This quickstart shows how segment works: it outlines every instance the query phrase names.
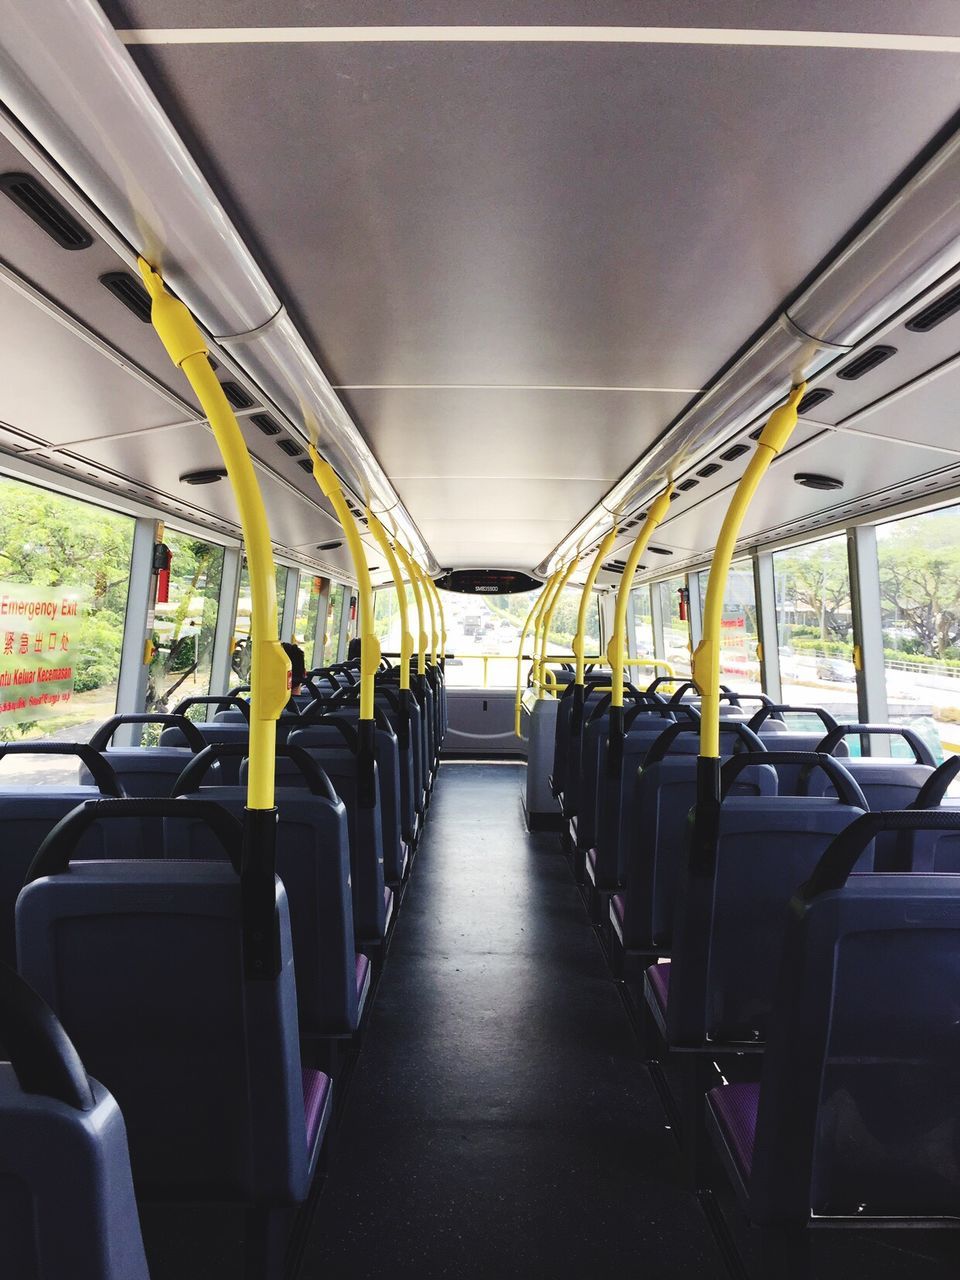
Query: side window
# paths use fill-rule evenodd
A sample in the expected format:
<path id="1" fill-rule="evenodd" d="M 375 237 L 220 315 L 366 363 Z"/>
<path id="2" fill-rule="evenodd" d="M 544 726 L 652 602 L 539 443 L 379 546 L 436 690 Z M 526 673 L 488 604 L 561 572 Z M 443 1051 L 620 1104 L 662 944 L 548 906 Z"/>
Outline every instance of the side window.
<path id="1" fill-rule="evenodd" d="M 168 600 L 156 604 L 153 638 L 154 656 L 149 669 L 146 710 L 168 711 L 186 696 L 209 694 L 213 646 L 218 614 L 224 555 L 222 547 L 167 528 L 163 540 L 172 552 Z"/>

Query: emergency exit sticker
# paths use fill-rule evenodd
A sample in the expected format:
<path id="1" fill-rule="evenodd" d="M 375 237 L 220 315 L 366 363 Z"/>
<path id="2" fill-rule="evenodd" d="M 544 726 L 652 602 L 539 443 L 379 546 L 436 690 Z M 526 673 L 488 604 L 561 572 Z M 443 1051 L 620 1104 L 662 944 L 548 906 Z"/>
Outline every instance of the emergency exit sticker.
<path id="1" fill-rule="evenodd" d="M 28 585 L 0 582 L 0 724 L 25 722 L 60 713 L 73 697 L 76 661 L 78 656 L 83 607 L 82 592 L 73 587 L 36 587 Z"/>

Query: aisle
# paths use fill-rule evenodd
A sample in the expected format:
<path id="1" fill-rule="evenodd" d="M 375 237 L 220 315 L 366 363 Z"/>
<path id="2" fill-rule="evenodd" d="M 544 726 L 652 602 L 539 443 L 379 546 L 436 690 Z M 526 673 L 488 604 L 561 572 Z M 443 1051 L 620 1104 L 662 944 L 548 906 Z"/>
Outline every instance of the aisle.
<path id="1" fill-rule="evenodd" d="M 633 1033 L 554 835 L 525 833 L 519 804 L 520 766 L 448 763 L 441 770 L 426 832 L 408 889 L 332 1158 L 332 1168 L 311 1228 L 299 1280 L 519 1278 L 646 1276 L 653 1280 L 721 1280 L 724 1270 L 696 1200 L 679 1186 L 677 1151 L 649 1077 L 638 1058 Z"/>

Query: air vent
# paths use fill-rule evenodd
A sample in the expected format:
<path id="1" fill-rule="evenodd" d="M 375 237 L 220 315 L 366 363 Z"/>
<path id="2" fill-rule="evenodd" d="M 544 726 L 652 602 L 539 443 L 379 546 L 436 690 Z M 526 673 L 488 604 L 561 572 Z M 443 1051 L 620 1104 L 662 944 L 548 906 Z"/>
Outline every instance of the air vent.
<path id="1" fill-rule="evenodd" d="M 801 416 L 821 404 L 828 399 L 834 394 L 830 388 L 820 387 L 811 390 L 802 397 L 798 405 L 798 412 Z"/>
<path id="2" fill-rule="evenodd" d="M 0 176 L 0 189 L 62 248 L 69 250 L 78 250 L 90 247 L 94 239 L 78 220 L 43 186 L 31 175 L 23 173 L 7 173 Z"/>
<path id="3" fill-rule="evenodd" d="M 663 556 L 673 556 L 673 551 L 663 548 L 650 546 L 648 549 L 651 553 Z"/>
<path id="4" fill-rule="evenodd" d="M 689 478 L 678 484 L 678 490 L 682 492 L 688 492 L 698 486 L 699 481 L 693 478 Z"/>
<path id="5" fill-rule="evenodd" d="M 606 570 L 623 574 L 622 573 L 626 566 L 626 562 L 622 560 L 614 560 L 606 563 L 604 567 Z"/>
<path id="6" fill-rule="evenodd" d="M 281 427 L 267 414 L 263 413 L 259 413 L 251 416 L 250 421 L 264 434 L 268 436 L 275 436 L 281 433 Z"/>
<path id="7" fill-rule="evenodd" d="M 300 446 L 288 437 L 277 441 L 278 447 L 290 457 L 298 457 L 303 452 Z"/>
<path id="8" fill-rule="evenodd" d="M 110 272 L 99 277 L 99 281 L 107 290 L 142 322 L 151 323 L 151 300 L 146 290 L 134 276 L 126 272 Z"/>
<path id="9" fill-rule="evenodd" d="M 858 379 L 874 369 L 896 354 L 896 348 L 885 345 L 877 345 L 860 354 L 842 368 L 837 371 L 837 377 L 846 380 L 854 380 Z"/>
<path id="10" fill-rule="evenodd" d="M 759 439 L 763 432 L 765 425 L 764 423 L 749 433 L 749 438 L 755 441 Z"/>
<path id="11" fill-rule="evenodd" d="M 726 462 L 731 462 L 749 452 L 749 446 L 741 443 L 733 446 L 719 455 L 722 460 Z"/>
<path id="12" fill-rule="evenodd" d="M 928 332 L 960 310 L 960 285 L 956 285 L 924 308 L 906 322 L 905 328 L 910 331 L 923 333 Z"/>
<path id="13" fill-rule="evenodd" d="M 710 463 L 698 470 L 697 475 L 704 479 L 712 476 L 722 469 L 719 463 Z"/>
<path id="14" fill-rule="evenodd" d="M 252 407 L 254 402 L 250 395 L 237 383 L 232 381 L 223 381 L 220 385 L 230 405 L 235 409 L 244 409 Z"/>
<path id="15" fill-rule="evenodd" d="M 309 458 L 299 459 L 298 465 L 306 472 L 312 474 L 313 470 L 313 464 Z"/>

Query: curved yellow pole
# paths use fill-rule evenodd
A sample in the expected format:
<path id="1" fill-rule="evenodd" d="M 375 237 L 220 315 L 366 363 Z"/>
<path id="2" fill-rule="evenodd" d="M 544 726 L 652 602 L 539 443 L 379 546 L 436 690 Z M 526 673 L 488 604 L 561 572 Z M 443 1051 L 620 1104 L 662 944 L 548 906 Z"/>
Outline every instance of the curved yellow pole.
<path id="1" fill-rule="evenodd" d="M 787 402 L 773 411 L 760 436 L 753 456 L 737 487 L 724 519 L 711 564 L 703 616 L 703 637 L 693 656 L 693 678 L 701 697 L 701 725 L 700 758 L 719 759 L 720 659 L 720 639 L 723 604 L 730 566 L 737 538 L 750 503 L 759 484 L 770 464 L 787 443 L 797 423 L 799 402 L 805 392 L 805 383 L 792 388 Z"/>
<path id="2" fill-rule="evenodd" d="M 311 444 L 310 449 L 314 477 L 333 507 L 345 535 L 358 582 L 359 606 L 359 626 L 361 641 L 360 680 L 360 720 L 373 722 L 374 718 L 374 688 L 375 674 L 380 664 L 380 645 L 375 633 L 372 583 L 360 534 L 353 514 L 348 507 L 335 472 Z"/>
<path id="3" fill-rule="evenodd" d="M 446 659 L 446 645 L 447 635 L 445 625 L 445 616 L 439 589 L 434 579 L 425 574 L 425 581 L 432 592 L 438 611 L 440 635 L 439 651 L 441 659 Z"/>
<path id="4" fill-rule="evenodd" d="M 607 652 L 607 657 L 611 667 L 611 708 L 622 708 L 624 704 L 624 668 L 626 661 L 626 620 L 629 598 L 638 565 L 654 531 L 664 518 L 669 509 L 673 482 L 669 482 L 666 489 L 651 505 L 626 562 L 617 595 L 613 633 Z"/>
<path id="5" fill-rule="evenodd" d="M 420 583 L 416 574 L 413 560 L 398 538 L 394 543 L 395 550 L 406 572 L 414 593 L 418 619 L 417 654 L 417 671 L 419 676 L 424 676 L 426 672 L 426 650 L 429 643 L 425 628 L 425 610 Z"/>
<path id="6" fill-rule="evenodd" d="M 539 670 L 542 678 L 547 670 L 547 654 L 550 629 L 557 606 L 569 579 L 579 560 L 579 555 L 574 555 L 566 568 L 559 577 L 555 591 L 544 612 L 541 625 L 541 646 Z M 557 684 L 555 675 L 552 671 L 548 673 L 552 679 L 552 689 L 556 690 Z"/>
<path id="7" fill-rule="evenodd" d="M 538 607 L 534 615 L 533 626 L 531 681 L 538 699 L 540 695 L 541 672 L 539 659 L 540 637 L 540 630 L 543 617 L 551 599 L 559 576 L 559 570 L 550 576 L 538 603 Z"/>
<path id="8" fill-rule="evenodd" d="M 182 369 L 196 394 L 219 447 L 238 506 L 247 557 L 252 603 L 251 623 L 250 728 L 247 809 L 270 810 L 274 809 L 276 722 L 289 698 L 290 664 L 278 638 L 275 566 L 266 512 L 250 456 L 234 414 L 209 363 L 205 341 L 187 307 L 165 290 L 162 279 L 143 258 L 137 263 L 152 301 L 152 322 L 173 362 Z"/>
<path id="9" fill-rule="evenodd" d="M 521 631 L 520 635 L 517 660 L 517 674 L 515 708 L 515 737 L 522 737 L 521 730 L 522 682 L 523 654 L 526 636 L 535 613 L 542 601 L 545 588 L 537 596 L 531 605 Z"/>
<path id="10" fill-rule="evenodd" d="M 584 585 L 578 615 L 577 631 L 572 646 L 577 661 L 575 685 L 583 687 L 585 678 L 585 658 L 584 653 L 587 618 L 594 585 L 603 562 L 607 558 L 617 536 L 617 527 L 615 524 L 601 542 L 587 575 Z"/>
<path id="11" fill-rule="evenodd" d="M 428 578 L 417 561 L 411 560 L 414 570 L 422 589 L 429 610 L 431 633 L 431 664 L 436 667 L 439 644 L 439 637 L 436 614 L 433 597 L 428 584 Z"/>
<path id="12" fill-rule="evenodd" d="M 406 590 L 406 585 L 398 558 L 380 521 L 368 506 L 366 513 L 369 528 L 387 560 L 397 594 L 401 624 L 399 689 L 410 690 L 410 664 L 414 648 L 414 641 L 409 629 L 409 614 Z"/>

